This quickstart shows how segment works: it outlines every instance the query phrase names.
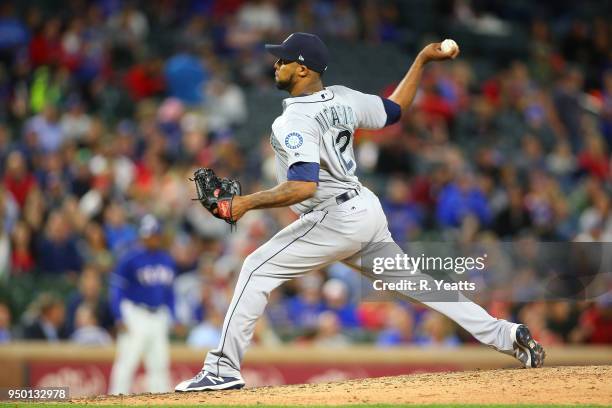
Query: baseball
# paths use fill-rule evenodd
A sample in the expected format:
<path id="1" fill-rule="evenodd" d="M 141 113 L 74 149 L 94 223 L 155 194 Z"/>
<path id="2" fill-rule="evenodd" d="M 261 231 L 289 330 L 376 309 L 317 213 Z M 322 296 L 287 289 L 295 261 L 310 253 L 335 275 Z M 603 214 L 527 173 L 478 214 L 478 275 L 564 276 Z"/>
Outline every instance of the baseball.
<path id="1" fill-rule="evenodd" d="M 441 50 L 445 53 L 450 53 L 459 48 L 457 44 L 454 40 L 450 39 L 445 39 L 441 44 Z"/>

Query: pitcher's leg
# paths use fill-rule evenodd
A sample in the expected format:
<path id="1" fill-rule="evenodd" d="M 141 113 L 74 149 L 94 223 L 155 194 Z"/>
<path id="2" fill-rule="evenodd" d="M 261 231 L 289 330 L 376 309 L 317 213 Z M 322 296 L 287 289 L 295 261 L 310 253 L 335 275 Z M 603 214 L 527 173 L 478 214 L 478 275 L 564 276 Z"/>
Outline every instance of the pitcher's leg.
<path id="1" fill-rule="evenodd" d="M 219 347 L 209 352 L 205 360 L 204 370 L 218 377 L 239 377 L 241 364 L 245 352 L 251 340 L 257 319 L 262 315 L 267 304 L 270 292 L 286 281 L 297 277 L 347 256 L 348 251 L 356 252 L 357 248 L 343 249 L 347 244 L 342 237 L 330 236 L 329 230 L 324 227 L 325 212 L 319 211 L 309 214 L 282 230 L 269 241 L 245 259 L 224 323 Z"/>
<path id="2" fill-rule="evenodd" d="M 509 353 L 513 353 L 513 342 L 511 334 L 512 328 L 517 325 L 502 319 L 497 319 L 491 316 L 485 309 L 467 299 L 457 302 L 422 302 L 427 306 L 443 314 L 453 320 L 467 331 L 475 338 L 482 343 L 502 352 Z"/>
<path id="3" fill-rule="evenodd" d="M 257 250 L 246 259 L 241 270 L 234 292 L 233 297 L 225 317 L 219 347 L 209 352 L 206 357 L 204 365 L 205 370 L 217 376 L 226 377 L 240 377 L 240 365 L 245 351 L 251 340 L 257 319 L 263 314 L 268 301 L 269 293 L 274 289 L 290 278 L 290 276 L 272 276 L 257 273 L 263 268 L 267 270 L 266 259 L 271 256 L 266 252 Z"/>
<path id="4" fill-rule="evenodd" d="M 484 344 L 503 352 L 513 352 L 513 340 L 511 334 L 512 328 L 517 325 L 502 319 L 497 319 L 493 317 L 480 306 L 474 303 L 459 292 L 454 297 L 458 301 L 431 301 L 431 292 L 423 293 L 406 290 L 398 292 L 431 308 L 443 314 L 461 326 L 479 341 Z M 360 271 L 363 275 L 373 279 L 382 279 L 386 276 L 392 280 L 399 277 L 392 275 L 376 275 L 362 266 L 362 259 L 373 259 L 380 256 L 386 257 L 390 254 L 403 254 L 401 248 L 391 240 L 390 233 L 383 243 L 374 244 L 366 248 L 358 254 L 344 261 L 344 263 Z M 421 276 L 431 280 L 429 276 L 423 274 L 412 275 L 400 276 L 418 282 Z M 431 283 L 428 287 L 436 287 Z"/>

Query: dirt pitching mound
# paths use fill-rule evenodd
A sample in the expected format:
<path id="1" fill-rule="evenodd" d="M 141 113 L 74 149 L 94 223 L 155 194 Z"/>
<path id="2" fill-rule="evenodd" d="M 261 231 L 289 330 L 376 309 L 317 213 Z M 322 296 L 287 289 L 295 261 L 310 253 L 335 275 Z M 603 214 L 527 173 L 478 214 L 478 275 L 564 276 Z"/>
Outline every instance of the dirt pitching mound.
<path id="1" fill-rule="evenodd" d="M 189 393 L 152 394 L 113 397 L 107 396 L 71 401 L 79 404 L 154 405 L 200 405 L 204 404 L 227 405 L 324 405 L 347 404 L 412 404 L 459 403 L 485 404 L 489 403 L 524 404 L 612 404 L 612 366 L 581 366 L 577 367 L 549 367 L 535 370 L 515 369 L 439 373 L 386 377 L 333 383 L 311 384 L 256 388 L 230 391 Z"/>

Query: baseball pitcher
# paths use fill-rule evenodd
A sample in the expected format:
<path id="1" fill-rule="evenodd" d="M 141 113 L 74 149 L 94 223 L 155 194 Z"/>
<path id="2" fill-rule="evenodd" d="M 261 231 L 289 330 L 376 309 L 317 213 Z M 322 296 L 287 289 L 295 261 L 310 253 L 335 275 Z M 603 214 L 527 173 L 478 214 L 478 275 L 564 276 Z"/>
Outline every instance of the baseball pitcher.
<path id="1" fill-rule="evenodd" d="M 327 67 L 329 54 L 326 46 L 317 36 L 305 33 L 293 33 L 281 45 L 266 45 L 267 50 L 279 59 L 274 64 L 276 85 L 291 95 L 283 101 L 283 112 L 273 123 L 270 141 L 275 153 L 278 185 L 272 189 L 242 196 L 237 194 L 231 180 L 216 178 L 210 169 L 206 169 L 206 177 L 195 177 L 202 204 L 216 216 L 234 224 L 249 210 L 289 206 L 301 217 L 279 232 L 265 244 L 246 258 L 240 273 L 232 300 L 226 315 L 218 348 L 209 352 L 200 373 L 176 386 L 176 391 L 197 391 L 241 388 L 245 385 L 240 373 L 242 359 L 251 339 L 256 321 L 264 312 L 270 292 L 286 281 L 341 260 L 368 277 L 373 275 L 360 264 L 363 254 L 376 249 L 376 244 L 393 242 L 380 201 L 370 190 L 361 185 L 355 174 L 357 165 L 353 148 L 354 133 L 358 128 L 377 129 L 397 122 L 403 112 L 407 112 L 414 98 L 425 65 L 429 62 L 456 58 L 460 50 L 455 46 L 443 51 L 439 42 L 424 47 L 400 83 L 388 99 L 362 93 L 343 86 L 323 86 L 322 76 Z M 493 318 L 483 308 L 463 298 L 461 302 L 423 302 L 429 307 L 451 318 L 481 342 L 502 352 L 513 355 L 526 367 L 533 368 L 542 366 L 545 355 L 543 347 L 534 340 L 526 326 Z"/>

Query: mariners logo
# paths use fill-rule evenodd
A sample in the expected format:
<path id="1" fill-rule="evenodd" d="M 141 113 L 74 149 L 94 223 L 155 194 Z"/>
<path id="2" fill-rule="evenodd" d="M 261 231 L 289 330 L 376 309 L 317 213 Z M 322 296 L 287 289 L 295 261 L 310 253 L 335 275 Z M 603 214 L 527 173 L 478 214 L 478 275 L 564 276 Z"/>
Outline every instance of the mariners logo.
<path id="1" fill-rule="evenodd" d="M 288 148 L 292 149 L 296 149 L 300 147 L 303 143 L 303 139 L 301 135 L 300 134 L 296 132 L 292 132 L 287 135 L 285 139 L 285 144 Z"/>

